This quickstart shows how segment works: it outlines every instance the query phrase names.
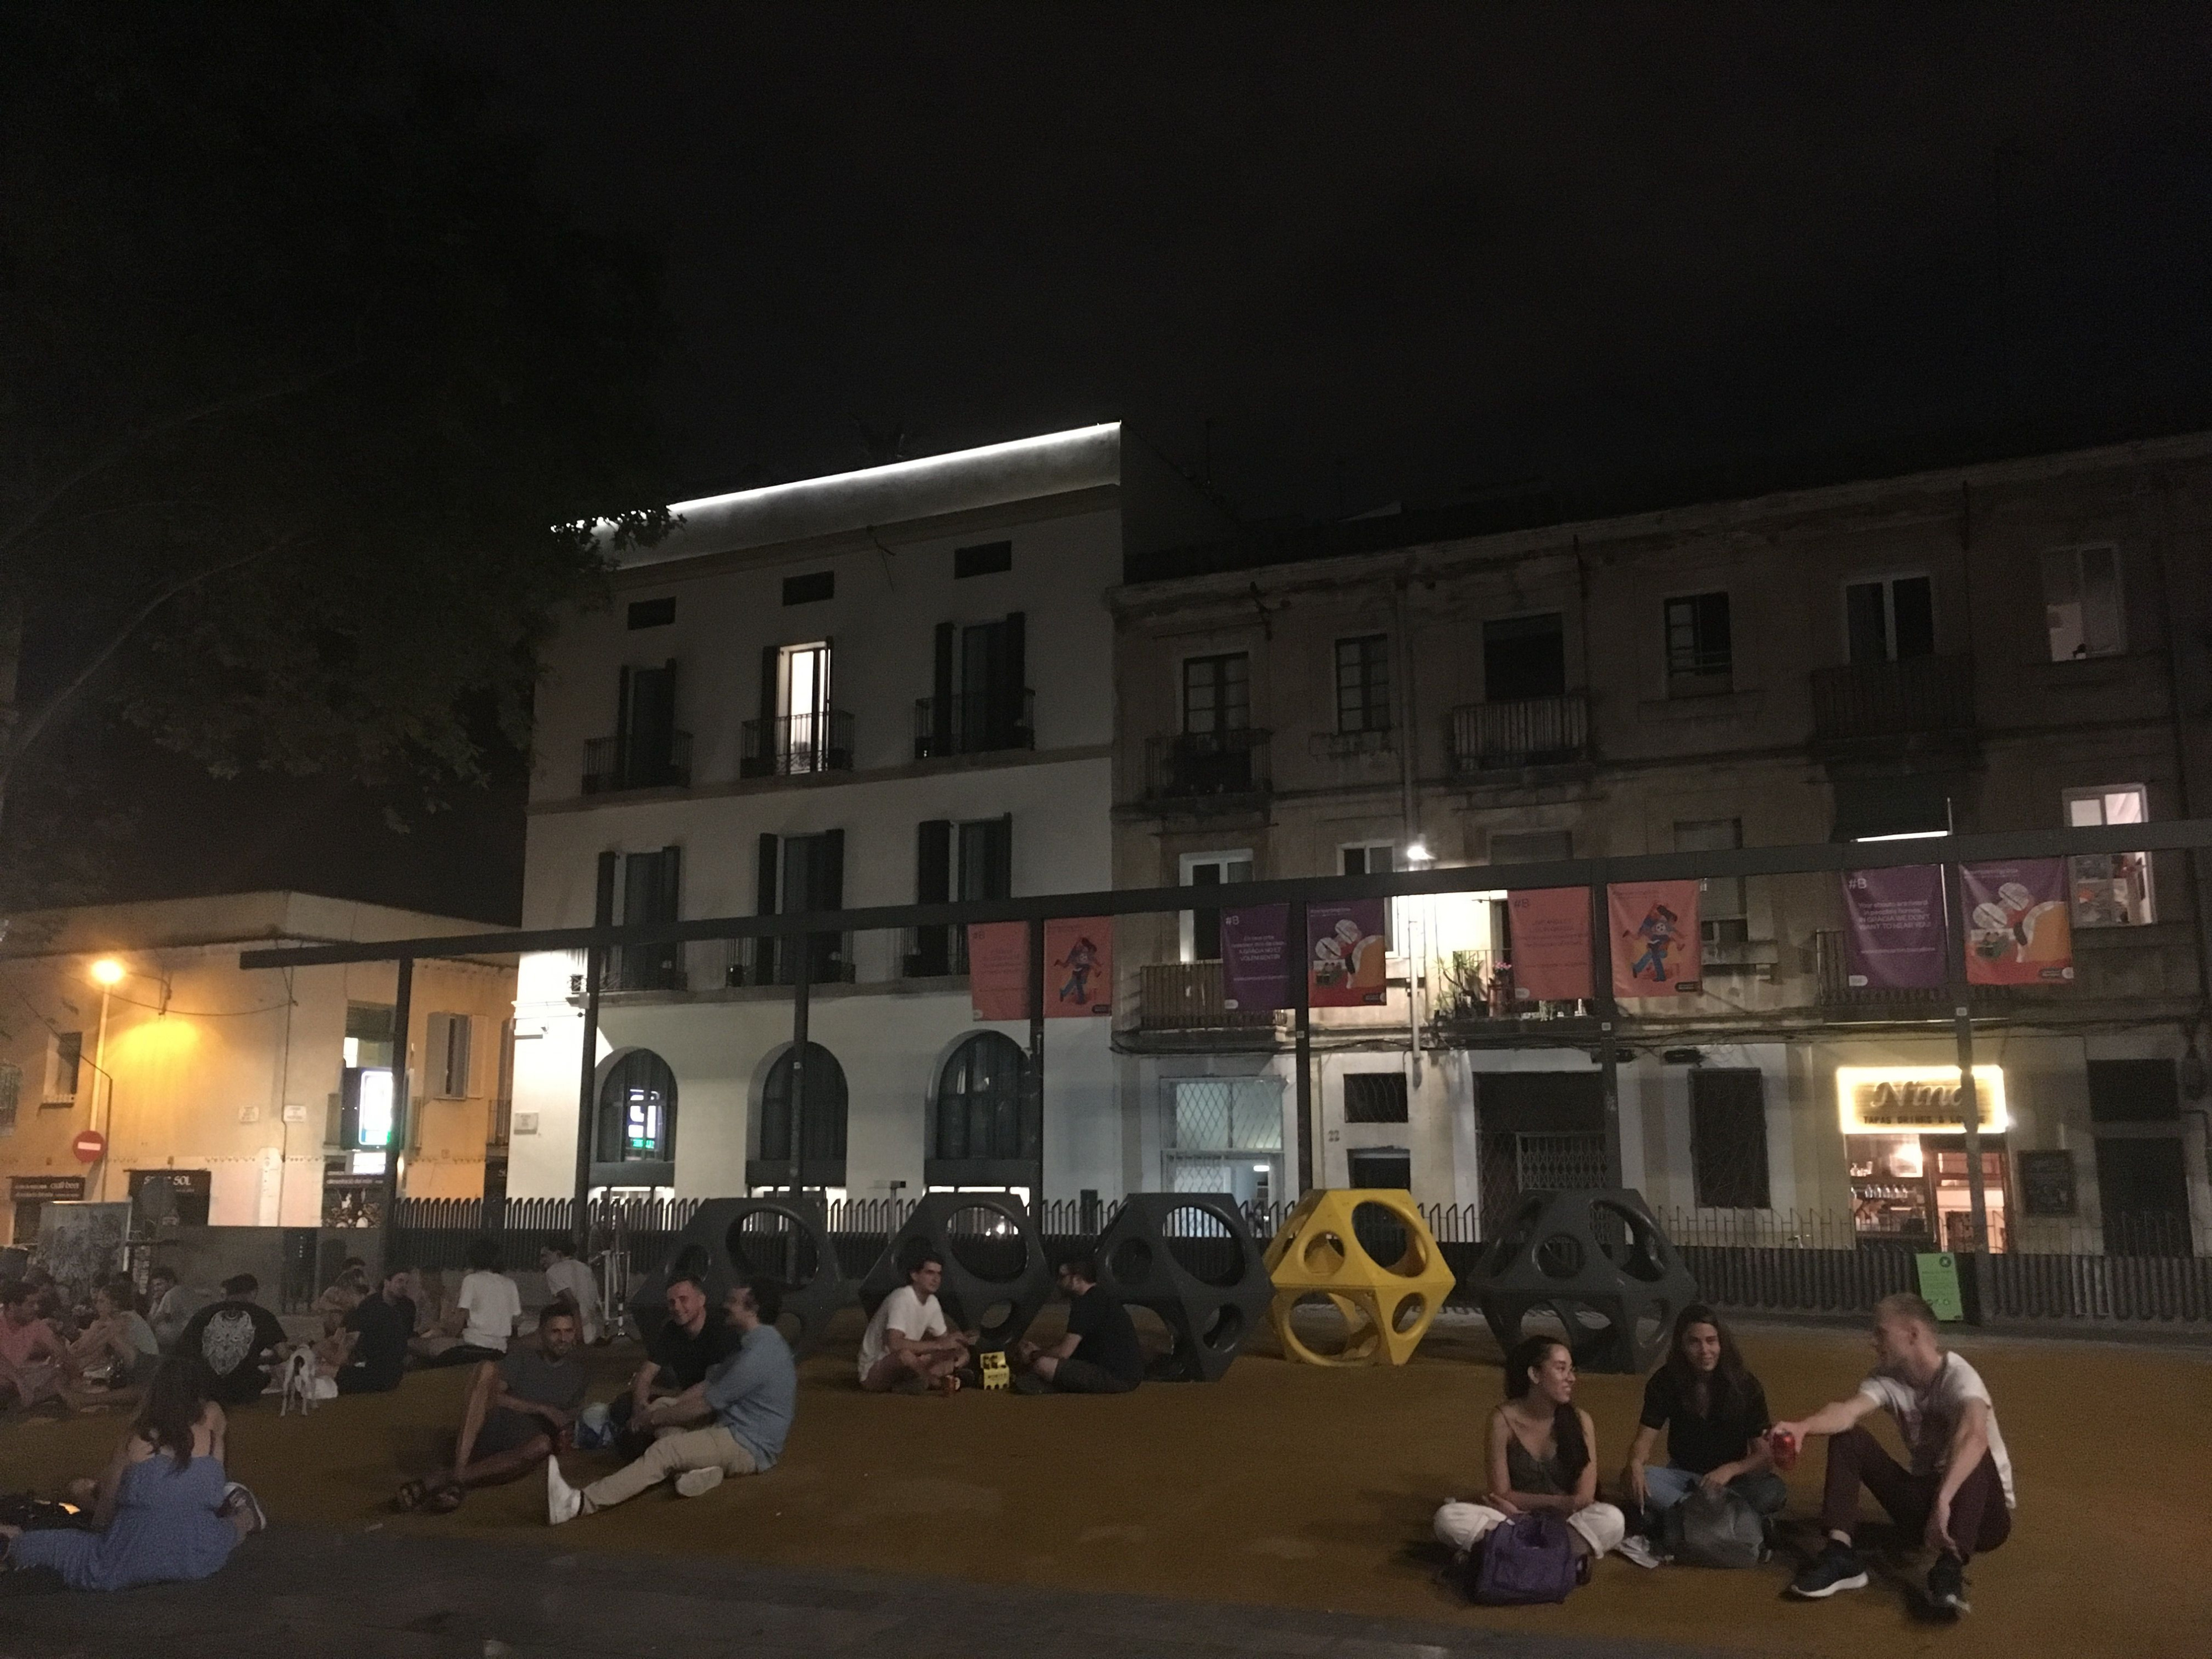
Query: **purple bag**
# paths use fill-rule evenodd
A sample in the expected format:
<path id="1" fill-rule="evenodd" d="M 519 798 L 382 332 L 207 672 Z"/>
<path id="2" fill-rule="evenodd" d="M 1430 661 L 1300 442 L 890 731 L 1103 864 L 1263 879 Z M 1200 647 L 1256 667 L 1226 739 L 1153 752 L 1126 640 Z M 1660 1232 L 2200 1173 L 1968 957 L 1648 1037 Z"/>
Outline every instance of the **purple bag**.
<path id="1" fill-rule="evenodd" d="M 1507 1606 L 1563 1602 L 1579 1581 L 1579 1567 L 1565 1520 L 1553 1511 L 1536 1511 L 1508 1517 L 1482 1540 L 1469 1594 L 1478 1604 Z"/>

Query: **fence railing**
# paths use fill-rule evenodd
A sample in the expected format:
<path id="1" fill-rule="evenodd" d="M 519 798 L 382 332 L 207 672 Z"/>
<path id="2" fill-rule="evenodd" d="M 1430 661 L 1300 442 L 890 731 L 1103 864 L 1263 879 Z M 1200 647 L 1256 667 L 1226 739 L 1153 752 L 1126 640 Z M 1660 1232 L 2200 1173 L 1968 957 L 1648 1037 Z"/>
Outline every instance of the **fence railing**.
<path id="1" fill-rule="evenodd" d="M 586 794 L 657 787 L 689 787 L 691 780 L 692 733 L 676 729 L 664 733 L 660 741 L 628 742 L 613 736 L 585 741 L 580 787 Z"/>
<path id="2" fill-rule="evenodd" d="M 1214 1030 L 1235 1029 L 1272 1030 L 1276 1023 L 1275 1012 L 1267 1009 L 1238 1009 L 1227 1006 L 1224 965 L 1218 959 L 1196 962 L 1143 964 L 1139 971 L 1140 994 L 1137 1024 L 1146 1030 Z"/>
<path id="3" fill-rule="evenodd" d="M 1157 799 L 1239 797 L 1267 793 L 1270 786 L 1269 749 L 1271 732 L 1261 729 L 1233 728 L 1212 732 L 1155 735 L 1146 738 L 1146 796 Z"/>
<path id="4" fill-rule="evenodd" d="M 1462 705 L 1450 711 L 1450 734 L 1452 768 L 1460 774 L 1575 763 L 1586 759 L 1591 754 L 1587 696 L 1580 692 L 1524 700 Z"/>
<path id="5" fill-rule="evenodd" d="M 963 695 L 917 699 L 915 714 L 915 757 L 917 760 L 1035 747 L 1034 690 L 1024 687 L 1018 694 Z"/>
<path id="6" fill-rule="evenodd" d="M 854 769 L 854 721 L 850 712 L 826 709 L 811 713 L 743 721 L 739 775 L 743 778 L 808 775 Z"/>
<path id="7" fill-rule="evenodd" d="M 1816 739 L 1831 742 L 1893 737 L 1914 733 L 1971 730 L 1974 726 L 1973 664 L 1969 653 L 1920 656 L 1890 661 L 1831 665 L 1814 669 L 1810 675 Z"/>

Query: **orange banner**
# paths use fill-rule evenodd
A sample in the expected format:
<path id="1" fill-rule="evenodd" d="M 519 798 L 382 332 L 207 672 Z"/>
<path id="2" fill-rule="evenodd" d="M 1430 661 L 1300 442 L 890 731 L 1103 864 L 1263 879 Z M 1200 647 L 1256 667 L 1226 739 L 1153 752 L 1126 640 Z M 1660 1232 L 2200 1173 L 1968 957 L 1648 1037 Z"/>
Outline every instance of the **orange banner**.
<path id="1" fill-rule="evenodd" d="M 1701 944 L 1699 921 L 1699 883 L 1692 880 L 1610 884 L 1607 893 L 1612 938 L 1612 969 L 1615 996 L 1640 998 L 1698 994 L 1701 990 Z"/>
<path id="2" fill-rule="evenodd" d="M 1525 1001 L 1579 1000 L 1594 996 L 1590 941 L 1591 927 L 1590 895 L 1586 887 L 1514 890 L 1508 894 L 1510 939 L 1508 985 L 1511 1000 Z"/>
<path id="3" fill-rule="evenodd" d="M 968 948 L 973 1018 L 981 1021 L 1022 1021 L 1030 1018 L 1027 992 L 1028 956 L 1028 924 L 1018 921 L 969 925 Z"/>
<path id="4" fill-rule="evenodd" d="M 1046 1015 L 1047 1018 L 1106 1016 L 1112 1013 L 1113 957 L 1113 926 L 1111 917 L 1051 919 L 1045 923 L 1046 987 Z"/>

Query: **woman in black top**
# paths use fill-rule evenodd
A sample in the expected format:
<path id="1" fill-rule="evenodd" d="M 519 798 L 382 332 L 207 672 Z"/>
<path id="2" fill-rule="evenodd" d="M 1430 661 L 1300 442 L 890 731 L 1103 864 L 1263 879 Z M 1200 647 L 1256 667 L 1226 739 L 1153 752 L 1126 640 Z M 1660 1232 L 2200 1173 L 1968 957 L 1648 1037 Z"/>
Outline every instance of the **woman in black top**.
<path id="1" fill-rule="evenodd" d="M 1659 1516 L 1702 1486 L 1740 1492 L 1762 1516 L 1780 1512 L 1787 1491 L 1774 1468 L 1765 1435 L 1771 1423 L 1762 1386 L 1745 1365 L 1732 1334 L 1711 1307 L 1694 1303 L 1684 1308 L 1675 1322 L 1668 1357 L 1647 1382 L 1638 1430 L 1631 1447 L 1622 1483 L 1624 1504 L 1632 1515 L 1640 1508 L 1646 1533 L 1656 1530 Z M 1668 1435 L 1668 1460 L 1662 1466 L 1649 1466 L 1661 1430 Z"/>

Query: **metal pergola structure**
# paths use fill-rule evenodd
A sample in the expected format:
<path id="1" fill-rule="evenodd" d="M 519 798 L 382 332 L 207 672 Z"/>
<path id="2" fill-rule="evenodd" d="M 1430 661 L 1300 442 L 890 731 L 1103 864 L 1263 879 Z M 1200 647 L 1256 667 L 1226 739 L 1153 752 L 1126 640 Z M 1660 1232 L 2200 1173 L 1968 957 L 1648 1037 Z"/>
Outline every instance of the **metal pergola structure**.
<path id="1" fill-rule="evenodd" d="M 1620 1185 L 1622 1172 L 1618 1061 L 1605 890 L 1612 884 L 1676 879 L 1795 875 L 1936 865 L 1943 867 L 1952 1016 L 1956 1042 L 1975 1238 L 1988 1237 L 1971 1018 L 1958 908 L 1959 865 L 2084 855 L 2212 850 L 2212 818 L 2148 823 L 1434 868 L 1257 881 L 1206 891 L 1216 906 L 1232 895 L 1238 907 L 1286 904 L 1291 940 L 1306 939 L 1306 908 L 1311 902 L 1555 888 L 1589 890 L 1592 988 L 1597 1013 L 1608 1183 Z M 581 951 L 585 964 L 574 1217 L 580 1234 L 586 1226 L 596 1113 L 598 1020 L 609 952 L 626 946 L 765 938 L 804 941 L 812 936 L 991 922 L 1028 922 L 1029 1059 L 1024 1102 L 1042 1121 L 1044 921 L 1061 918 L 1182 913 L 1199 896 L 1190 887 L 1112 890 L 970 901 L 617 925 L 612 920 L 612 882 L 599 882 L 593 925 L 362 943 L 272 946 L 241 951 L 241 969 L 290 969 L 391 961 L 398 965 L 395 1018 L 401 1048 L 393 1081 L 393 1124 L 386 1173 L 386 1230 L 395 1224 L 410 1110 L 404 1049 L 415 961 Z M 1292 972 L 1298 1191 L 1310 1185 L 1313 1167 L 1312 1049 L 1307 974 Z M 793 1185 L 797 1185 L 809 1019 L 811 951 L 802 941 L 793 951 Z M 2212 958 L 2212 931 L 2201 860 L 2193 860 L 2190 909 L 2196 919 L 2200 998 L 2212 1001 L 2203 975 Z"/>

